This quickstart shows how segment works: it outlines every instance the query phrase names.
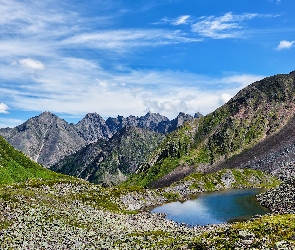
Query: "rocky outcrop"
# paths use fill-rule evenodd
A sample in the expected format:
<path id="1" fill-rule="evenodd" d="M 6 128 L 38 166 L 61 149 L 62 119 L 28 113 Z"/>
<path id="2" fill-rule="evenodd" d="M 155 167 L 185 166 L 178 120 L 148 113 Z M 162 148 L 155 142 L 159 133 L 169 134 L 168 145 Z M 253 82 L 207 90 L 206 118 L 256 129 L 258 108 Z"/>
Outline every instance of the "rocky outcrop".
<path id="1" fill-rule="evenodd" d="M 178 116 L 174 120 L 169 120 L 168 118 L 157 113 L 148 112 L 145 116 L 138 117 L 130 116 L 126 118 L 122 116 L 118 116 L 117 118 L 109 118 L 106 120 L 106 124 L 113 135 L 114 134 L 119 131 L 126 126 L 133 127 L 137 127 L 151 130 L 152 131 L 164 134 L 175 130 L 181 126 L 187 121 L 193 120 L 193 116 L 180 112 Z M 200 113 L 195 113 L 195 117 L 198 118 L 202 116 Z"/>
<path id="2" fill-rule="evenodd" d="M 69 124 L 55 115 L 49 112 L 45 112 L 37 116 L 32 118 L 20 125 L 14 128 L 4 128 L 0 129 L 0 134 L 16 148 L 30 157 L 30 158 L 46 167 L 53 165 L 66 156 L 70 155 L 79 150 L 88 144 L 96 142 L 101 139 L 108 140 L 118 132 L 125 127 L 137 127 L 164 134 L 175 129 L 186 121 L 193 117 L 180 112 L 178 121 L 176 125 L 171 125 L 174 120 L 171 121 L 162 115 L 149 112 L 144 116 L 140 117 L 130 116 L 126 118 L 119 116 L 116 118 L 109 118 L 105 121 L 98 113 L 88 113 L 81 121 L 76 124 Z M 97 146 L 88 146 L 91 148 Z M 86 154 L 84 158 L 89 157 Z M 90 149 L 87 154 L 91 151 Z"/>

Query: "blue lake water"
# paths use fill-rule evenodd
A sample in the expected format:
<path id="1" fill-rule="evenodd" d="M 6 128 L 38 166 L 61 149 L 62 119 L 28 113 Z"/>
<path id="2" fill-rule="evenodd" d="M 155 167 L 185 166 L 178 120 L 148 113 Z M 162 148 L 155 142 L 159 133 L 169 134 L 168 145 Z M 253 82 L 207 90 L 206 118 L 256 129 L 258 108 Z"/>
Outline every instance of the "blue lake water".
<path id="1" fill-rule="evenodd" d="M 214 192 L 202 193 L 195 198 L 184 202 L 172 202 L 155 208 L 150 212 L 161 212 L 167 214 L 167 219 L 180 223 L 185 223 L 193 226 L 197 225 L 218 224 L 236 220 L 247 219 L 255 215 L 262 215 L 267 213 L 270 211 L 259 204 L 255 199 L 255 195 L 262 192 L 262 189 L 236 189 L 234 190 L 230 190 Z"/>

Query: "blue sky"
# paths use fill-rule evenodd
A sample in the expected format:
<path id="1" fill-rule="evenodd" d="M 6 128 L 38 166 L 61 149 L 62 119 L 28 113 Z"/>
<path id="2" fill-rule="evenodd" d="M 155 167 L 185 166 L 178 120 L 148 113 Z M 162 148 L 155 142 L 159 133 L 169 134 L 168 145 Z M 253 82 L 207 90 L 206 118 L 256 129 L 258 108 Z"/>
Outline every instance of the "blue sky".
<path id="1" fill-rule="evenodd" d="M 168 0 L 164 1 L 124 0 L 90 0 L 86 1 L 66 0 L 61 1 L 53 0 L 34 1 L 10 0 L 0 0 L 0 127 L 13 127 L 44 111 L 50 111 L 70 122 L 77 122 L 87 113 L 96 112 L 105 118 L 120 115 L 143 115 L 149 111 L 159 113 L 173 119 L 181 111 L 191 114 L 198 112 L 205 114 L 213 111 L 232 97 L 242 88 L 263 77 L 295 70 L 294 56 L 295 52 L 295 0 Z"/>

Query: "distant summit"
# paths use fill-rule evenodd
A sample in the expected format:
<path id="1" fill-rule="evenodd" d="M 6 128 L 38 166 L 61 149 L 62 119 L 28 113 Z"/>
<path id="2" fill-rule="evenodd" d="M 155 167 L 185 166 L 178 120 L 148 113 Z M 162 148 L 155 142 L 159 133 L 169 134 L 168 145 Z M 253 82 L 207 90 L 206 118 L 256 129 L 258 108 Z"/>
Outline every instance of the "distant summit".
<path id="1" fill-rule="evenodd" d="M 74 126 L 76 130 L 87 143 L 95 142 L 99 139 L 103 139 L 107 140 L 111 138 L 115 133 L 119 132 L 122 128 L 127 127 L 137 127 L 150 130 L 155 132 L 164 134 L 172 131 L 183 125 L 184 122 L 194 119 L 194 117 L 190 115 L 186 114 L 182 112 L 174 119 L 170 120 L 166 117 L 161 115 L 158 113 L 153 113 L 149 112 L 145 115 L 140 117 L 131 115 L 127 117 L 119 116 L 115 118 L 110 117 L 105 121 L 101 116 L 96 113 L 90 113 L 86 115 L 83 119 Z M 195 115 L 195 119 L 203 116 L 199 113 Z"/>

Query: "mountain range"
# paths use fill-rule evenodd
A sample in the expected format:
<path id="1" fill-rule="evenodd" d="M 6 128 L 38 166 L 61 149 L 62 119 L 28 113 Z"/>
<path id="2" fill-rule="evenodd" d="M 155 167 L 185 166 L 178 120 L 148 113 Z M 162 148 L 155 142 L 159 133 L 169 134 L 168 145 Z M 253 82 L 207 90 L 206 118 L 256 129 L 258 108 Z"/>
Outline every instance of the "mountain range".
<path id="1" fill-rule="evenodd" d="M 167 117 L 157 114 L 149 112 L 144 116 L 140 117 L 130 116 L 126 118 L 119 116 L 116 118 L 109 118 L 105 121 L 99 114 L 95 113 L 87 114 L 81 121 L 76 124 L 69 124 L 64 120 L 49 112 L 42 112 L 44 113 L 30 119 L 24 123 L 14 128 L 4 128 L 0 129 L 0 134 L 13 146 L 27 155 L 33 160 L 48 168 L 56 163 L 63 158 L 76 152 L 88 144 L 96 142 L 101 139 L 108 140 L 124 127 L 128 126 L 146 129 L 159 133 L 167 133 L 176 129 L 186 121 L 194 118 L 188 114 L 181 113 L 174 119 L 170 121 Z M 196 112 L 195 118 L 202 115 Z"/>
<path id="2" fill-rule="evenodd" d="M 227 103 L 208 115 L 196 119 L 180 114 L 174 125 L 178 128 L 168 133 L 171 126 L 156 125 L 169 123 L 160 119 L 158 123 L 149 121 L 134 123 L 138 126 L 129 126 L 126 118 L 110 119 L 114 127 L 103 125 L 104 120 L 99 118 L 97 114 L 88 114 L 79 125 L 69 124 L 49 112 L 45 112 L 12 129 L 1 129 L 1 133 L 30 152 L 40 161 L 47 157 L 51 161 L 57 161 L 50 167 L 56 171 L 66 173 L 109 186 L 115 185 L 125 180 L 124 184 L 106 188 L 80 179 L 54 172 L 31 160 L 23 153 L 15 149 L 0 135 L 0 240 L 1 249 L 21 248 L 44 249 L 53 249 L 57 246 L 63 249 L 87 247 L 112 249 L 116 248 L 191 249 L 294 249 L 294 231 L 295 219 L 294 215 L 295 165 L 295 71 L 288 74 L 278 75 L 253 83 L 242 90 Z M 253 217 L 246 221 L 192 228 L 165 219 L 162 214 L 140 211 L 144 207 L 156 206 L 165 202 L 178 200 L 191 194 L 212 190 L 253 187 L 254 183 L 268 188 L 279 185 L 258 196 L 258 202 L 271 209 L 271 214 Z M 168 186 L 162 189 L 149 189 L 151 188 Z M 276 177 L 283 179 L 280 185 Z M 55 147 L 61 151 L 55 154 Z M 148 118 L 155 115 L 148 113 Z M 263 170 L 256 171 L 248 168 Z"/>

